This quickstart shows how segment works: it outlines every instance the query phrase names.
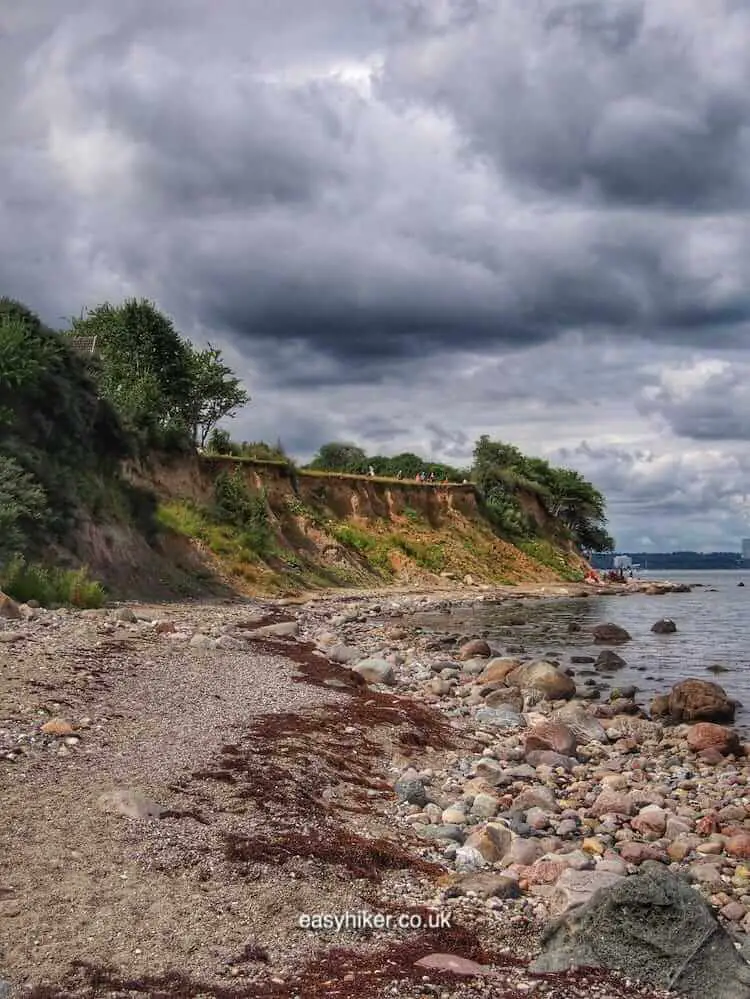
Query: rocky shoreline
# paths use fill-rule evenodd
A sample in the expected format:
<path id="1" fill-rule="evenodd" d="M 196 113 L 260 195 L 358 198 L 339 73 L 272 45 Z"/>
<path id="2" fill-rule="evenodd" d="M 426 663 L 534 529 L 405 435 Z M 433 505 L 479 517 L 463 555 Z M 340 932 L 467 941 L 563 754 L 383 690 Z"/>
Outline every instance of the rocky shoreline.
<path id="1" fill-rule="evenodd" d="M 0 601 L 0 652 L 15 711 L 0 720 L 0 775 L 14 820 L 32 822 L 32 791 L 39 781 L 54 801 L 54 783 L 65 777 L 104 788 L 89 772 L 103 766 L 108 753 L 124 763 L 109 767 L 109 783 L 132 767 L 140 745 L 153 799 L 125 784 L 91 797 L 107 819 L 109 843 L 147 894 L 180 876 L 190 882 L 190 905 L 200 896 L 244 908 L 245 925 L 220 930 L 246 939 L 244 960 L 206 956 L 199 943 L 169 980 L 174 953 L 132 942 L 118 953 L 119 978 L 97 933 L 88 958 L 98 977 L 71 966 L 81 955 L 62 938 L 43 961 L 24 967 L 22 932 L 36 933 L 31 879 L 23 867 L 18 829 L 5 831 L 0 879 L 0 919 L 13 941 L 0 956 L 0 979 L 26 996 L 117 996 L 150 994 L 236 996 L 608 996 L 664 995 L 668 992 L 596 971 L 560 974 L 550 930 L 602 890 L 660 880 L 643 874 L 655 863 L 712 908 L 720 940 L 729 939 L 738 967 L 726 955 L 710 996 L 750 995 L 742 979 L 750 951 L 750 811 L 747 749 L 730 727 L 734 706 L 718 687 L 702 679 L 678 685 L 655 704 L 638 706 L 634 691 L 621 690 L 597 701 L 569 661 L 535 661 L 476 635 L 427 636 L 411 623 L 415 615 L 473 601 L 584 594 L 597 588 L 563 585 L 519 592 L 349 595 L 306 602 L 126 607 L 90 612 L 43 611 Z M 450 929 L 425 934 L 395 928 L 335 935 L 286 930 L 265 935 L 270 913 L 301 911 L 448 914 Z M 136 711 L 120 724 L 110 701 L 167 676 L 150 730 Z M 158 714 L 191 759 L 153 762 Z M 606 659 L 626 640 L 614 624 L 602 622 L 597 637 Z M 39 649 L 59 659 L 41 672 L 49 689 L 42 701 L 20 703 L 41 680 Z M 232 696 L 220 719 L 205 718 L 205 704 L 231 686 Z M 187 660 L 194 665 L 179 701 L 181 719 L 171 715 L 171 699 Z M 283 680 L 284 687 L 258 711 L 253 692 Z M 621 592 L 669 592 L 669 584 L 634 583 Z M 95 688 L 100 679 L 109 714 L 97 718 Z M 658 979 L 689 990 L 685 970 Z M 178 908 L 158 917 L 182 933 Z M 66 655 L 79 669 L 60 682 Z M 148 692 L 134 702 L 148 713 Z M 203 933 L 220 933 L 206 916 Z M 246 911 L 250 883 L 256 911 Z"/>

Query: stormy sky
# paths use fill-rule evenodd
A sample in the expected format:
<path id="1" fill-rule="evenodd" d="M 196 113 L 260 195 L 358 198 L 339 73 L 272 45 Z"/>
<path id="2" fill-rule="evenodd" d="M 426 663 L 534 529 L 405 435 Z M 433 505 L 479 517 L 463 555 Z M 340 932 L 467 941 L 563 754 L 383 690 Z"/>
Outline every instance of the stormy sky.
<path id="1" fill-rule="evenodd" d="M 56 327 L 85 307 L 134 295 L 154 299 L 192 340 L 220 344 L 246 383 L 254 402 L 231 426 L 235 438 L 277 440 L 302 460 L 328 439 L 348 439 L 381 454 L 408 449 L 461 464 L 469 461 L 473 442 L 483 432 L 581 470 L 605 492 L 620 549 L 737 549 L 750 520 L 750 0 L 203 0 L 0 0 L 0 292 L 22 299 Z"/>

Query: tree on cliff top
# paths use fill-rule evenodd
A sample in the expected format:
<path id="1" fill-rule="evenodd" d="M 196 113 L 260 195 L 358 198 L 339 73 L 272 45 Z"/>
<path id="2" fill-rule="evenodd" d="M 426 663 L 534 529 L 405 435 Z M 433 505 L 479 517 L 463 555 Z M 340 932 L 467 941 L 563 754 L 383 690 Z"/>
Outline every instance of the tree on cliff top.
<path id="1" fill-rule="evenodd" d="M 223 361 L 221 351 L 210 344 L 202 351 L 190 348 L 189 375 L 189 387 L 186 400 L 186 411 L 195 443 L 202 448 L 220 420 L 233 417 L 237 409 L 250 402 L 250 396 L 243 388 L 240 381 Z"/>
<path id="2" fill-rule="evenodd" d="M 367 471 L 368 459 L 365 451 L 355 444 L 343 442 L 330 442 L 322 446 L 308 467 L 314 470 L 322 470 L 342 473 L 363 474 Z"/>
<path id="3" fill-rule="evenodd" d="M 579 547 L 605 551 L 614 549 L 614 542 L 606 530 L 606 513 L 604 496 L 575 470 L 553 467 L 545 459 L 525 456 L 516 446 L 493 440 L 484 434 L 475 444 L 472 477 L 482 493 L 491 511 L 496 511 L 499 520 L 515 530 L 530 526 L 521 515 L 522 511 L 517 498 L 519 490 L 533 493 L 550 516 L 563 524 Z"/>
<path id="4" fill-rule="evenodd" d="M 199 351 L 177 331 L 171 319 L 162 313 L 150 301 L 130 299 L 118 306 L 105 303 L 72 320 L 72 334 L 79 336 L 96 336 L 100 365 L 100 383 L 103 392 L 148 446 L 163 443 L 167 434 L 180 436 L 202 446 L 211 431 L 221 419 L 233 416 L 237 408 L 247 403 L 249 398 L 236 377 L 223 361 L 220 350 L 211 345 Z"/>

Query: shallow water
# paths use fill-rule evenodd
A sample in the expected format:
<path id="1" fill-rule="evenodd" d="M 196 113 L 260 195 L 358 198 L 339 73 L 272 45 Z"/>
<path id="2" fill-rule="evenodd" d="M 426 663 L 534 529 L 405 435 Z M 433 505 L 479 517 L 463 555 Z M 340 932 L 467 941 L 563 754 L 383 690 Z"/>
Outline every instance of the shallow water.
<path id="1" fill-rule="evenodd" d="M 611 621 L 627 629 L 633 640 L 615 648 L 628 665 L 610 674 L 590 673 L 594 665 L 572 665 L 580 682 L 593 674 L 606 686 L 638 685 L 638 702 L 645 705 L 655 693 L 665 693 L 675 682 L 690 677 L 715 681 L 745 706 L 738 710 L 737 723 L 746 732 L 750 726 L 750 572 L 728 570 L 716 572 L 643 573 L 641 578 L 665 579 L 702 585 L 685 594 L 608 596 L 568 599 L 515 600 L 501 604 L 482 603 L 466 609 L 453 608 L 451 613 L 420 614 L 414 621 L 428 632 L 443 633 L 482 634 L 499 647 L 522 645 L 528 654 L 537 657 L 556 652 L 564 668 L 571 667 L 570 655 L 597 655 L 605 647 L 591 643 L 591 630 L 597 623 Z M 678 625 L 676 634 L 652 635 L 651 625 L 660 618 L 671 618 Z M 581 626 L 581 632 L 568 633 L 567 627 L 573 620 Z M 727 670 L 714 675 L 707 667 L 719 664 Z M 513 618 L 524 618 L 525 624 L 510 623 Z M 736 586 L 741 578 L 746 586 Z"/>

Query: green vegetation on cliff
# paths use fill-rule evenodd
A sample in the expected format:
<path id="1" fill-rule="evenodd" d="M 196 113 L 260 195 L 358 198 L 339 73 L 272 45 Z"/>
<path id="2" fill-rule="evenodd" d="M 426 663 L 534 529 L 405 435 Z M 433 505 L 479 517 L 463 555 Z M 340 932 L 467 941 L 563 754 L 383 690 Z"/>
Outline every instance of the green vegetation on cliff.
<path id="1" fill-rule="evenodd" d="M 0 586 L 47 601 L 95 604 L 102 596 L 79 567 L 78 539 L 89 525 L 125 525 L 163 558 L 165 538 L 190 539 L 219 559 L 231 577 L 281 585 L 355 585 L 423 573 L 461 576 L 470 572 L 499 583 L 542 568 L 568 579 L 580 573 L 580 549 L 610 549 L 603 496 L 575 471 L 558 468 L 484 435 L 476 444 L 471 468 L 459 469 L 409 453 L 369 456 L 355 444 L 325 443 L 307 468 L 298 471 L 280 443 L 234 442 L 219 424 L 250 399 L 216 347 L 197 350 L 151 302 L 131 299 L 117 306 L 106 303 L 80 315 L 64 333 L 47 328 L 24 304 L 0 298 Z M 159 461 L 184 460 L 188 478 L 170 491 L 131 472 L 159 454 Z M 212 469 L 210 487 L 198 498 L 189 483 L 200 467 Z M 284 482 L 282 494 L 269 495 L 266 482 Z M 415 478 L 447 489 L 419 491 Z M 59 557 L 68 557 L 71 571 L 60 569 Z M 111 541 L 108 557 L 118 557 L 117 542 Z M 195 448 L 208 452 L 202 467 Z M 53 567 L 39 570 L 36 560 Z"/>

